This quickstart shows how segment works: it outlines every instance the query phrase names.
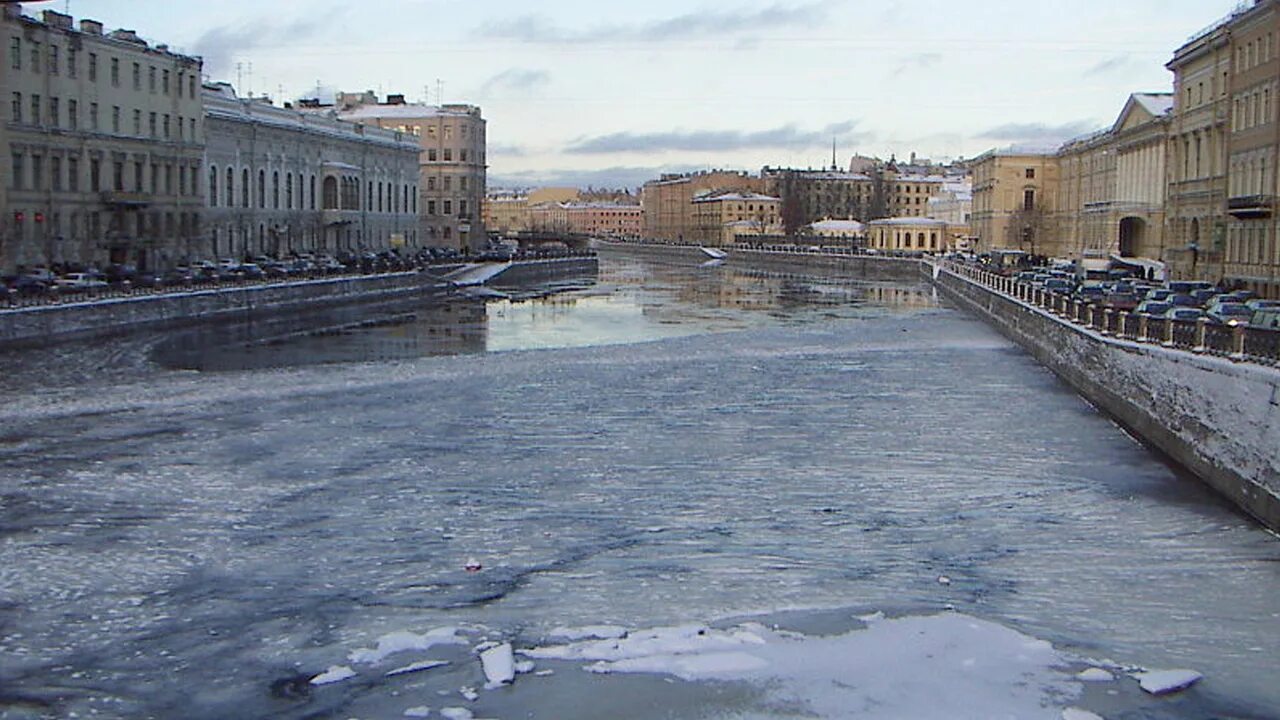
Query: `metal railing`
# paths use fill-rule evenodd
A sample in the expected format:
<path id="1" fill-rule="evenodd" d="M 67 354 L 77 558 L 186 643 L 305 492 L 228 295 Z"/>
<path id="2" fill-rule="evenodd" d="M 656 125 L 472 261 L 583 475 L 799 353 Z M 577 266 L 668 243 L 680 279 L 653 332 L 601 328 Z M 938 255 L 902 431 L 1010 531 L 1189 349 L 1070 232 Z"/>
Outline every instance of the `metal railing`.
<path id="1" fill-rule="evenodd" d="M 1251 327 L 1244 325 L 1223 325 L 1206 318 L 1192 321 L 1167 319 L 1085 302 L 992 272 L 980 267 L 949 261 L 939 261 L 943 270 L 969 280 L 991 292 L 1054 314 L 1078 326 L 1092 330 L 1106 336 L 1143 343 L 1155 344 L 1201 354 L 1213 354 L 1239 361 L 1280 366 L 1280 330 Z"/>

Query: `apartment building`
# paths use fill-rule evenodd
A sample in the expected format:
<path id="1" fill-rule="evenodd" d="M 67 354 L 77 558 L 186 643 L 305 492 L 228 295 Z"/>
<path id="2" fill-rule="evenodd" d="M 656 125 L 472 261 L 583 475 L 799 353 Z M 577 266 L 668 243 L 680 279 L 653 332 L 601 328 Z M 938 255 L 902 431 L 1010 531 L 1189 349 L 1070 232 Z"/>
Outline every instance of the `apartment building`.
<path id="1" fill-rule="evenodd" d="M 481 212 L 486 192 L 486 123 L 478 106 L 462 104 L 431 105 L 406 103 L 403 95 L 389 95 L 385 103 L 377 103 L 370 93 L 358 95 L 343 94 L 344 105 L 336 109 L 336 116 L 343 120 L 397 130 L 418 139 L 421 148 L 419 188 L 422 238 L 427 245 L 481 250 L 488 242 Z"/>
<path id="2" fill-rule="evenodd" d="M 983 252 L 998 249 L 1022 250 L 1034 254 L 1053 254 L 1058 249 L 1053 224 L 1058 183 L 1059 164 L 1052 151 L 991 150 L 974 159 L 971 165 L 973 180 L 972 244 L 975 251 Z"/>
<path id="3" fill-rule="evenodd" d="M 701 194 L 692 200 L 693 222 L 689 239 L 698 245 L 721 246 L 732 245 L 745 239 L 775 237 L 783 234 L 781 216 L 782 202 L 780 198 L 753 192 L 721 191 Z"/>
<path id="4" fill-rule="evenodd" d="M 204 119 L 201 110 L 201 59 L 172 52 L 164 45 L 153 46 L 128 29 L 105 32 L 102 23 L 82 18 L 77 28 L 71 16 L 46 9 L 39 19 L 23 16 L 18 5 L 5 4 L 0 25 L 0 38 L 7 51 L 0 76 L 0 91 L 8 110 L 0 140 L 0 155 L 7 158 L 0 181 L 0 271 L 58 263 L 96 264 L 128 263 L 153 270 L 182 255 L 202 237 Z"/>
<path id="5" fill-rule="evenodd" d="M 263 254 L 280 257 L 303 252 L 354 252 L 419 246 L 419 138 L 402 132 L 346 122 L 330 116 L 274 106 L 266 99 L 239 98 L 230 84 L 216 83 L 203 87 L 207 175 L 206 243 L 190 252 L 195 257 L 246 257 Z"/>
<path id="6" fill-rule="evenodd" d="M 751 176 L 744 172 L 722 171 L 708 171 L 694 174 L 667 174 L 645 184 L 642 193 L 642 204 L 644 221 L 643 232 L 645 237 L 676 242 L 689 242 L 693 240 L 696 226 L 693 199 L 714 192 L 733 191 L 744 193 L 763 193 L 765 183 L 763 179 Z"/>
<path id="7" fill-rule="evenodd" d="M 867 220 L 875 215 L 875 182 L 869 174 L 824 170 L 804 170 L 764 167 L 761 172 L 764 183 L 764 193 L 783 199 L 782 215 L 784 228 L 788 235 L 797 234 L 802 228 L 825 219 Z"/>

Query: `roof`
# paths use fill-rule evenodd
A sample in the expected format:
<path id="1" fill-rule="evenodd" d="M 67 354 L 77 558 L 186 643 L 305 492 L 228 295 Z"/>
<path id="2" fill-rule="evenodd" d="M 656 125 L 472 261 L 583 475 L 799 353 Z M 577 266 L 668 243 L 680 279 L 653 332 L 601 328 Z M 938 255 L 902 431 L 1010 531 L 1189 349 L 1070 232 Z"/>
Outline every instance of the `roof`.
<path id="1" fill-rule="evenodd" d="M 1173 110 L 1174 98 L 1172 93 L 1134 93 L 1132 98 L 1156 118 L 1169 113 Z"/>
<path id="2" fill-rule="evenodd" d="M 864 224 L 860 222 L 851 220 L 833 220 L 829 219 L 812 223 L 809 227 L 815 231 L 848 232 L 858 233 L 862 232 L 865 228 Z"/>
<path id="3" fill-rule="evenodd" d="M 361 105 L 347 111 L 339 111 L 335 114 L 342 120 L 357 121 L 368 119 L 423 119 L 441 117 L 478 117 L 479 109 L 471 106 L 439 106 L 420 104 L 408 104 L 380 105 Z"/>
<path id="4" fill-rule="evenodd" d="M 695 203 L 701 203 L 725 201 L 766 201 L 781 202 L 780 198 L 770 196 L 751 192 L 746 193 L 738 192 L 726 192 L 724 193 L 712 194 L 696 198 L 692 201 Z"/>
<path id="5" fill-rule="evenodd" d="M 247 123 L 397 148 L 416 154 L 420 152 L 417 138 L 389 129 L 362 126 L 323 115 L 278 107 L 259 99 L 239 98 L 230 84 L 225 83 L 203 84 L 202 97 L 205 118 L 240 123 Z"/>
<path id="6" fill-rule="evenodd" d="M 870 226 L 930 226 L 934 227 L 947 225 L 946 221 L 936 219 L 921 217 L 899 217 L 897 218 L 889 218 L 874 220 L 870 222 Z"/>

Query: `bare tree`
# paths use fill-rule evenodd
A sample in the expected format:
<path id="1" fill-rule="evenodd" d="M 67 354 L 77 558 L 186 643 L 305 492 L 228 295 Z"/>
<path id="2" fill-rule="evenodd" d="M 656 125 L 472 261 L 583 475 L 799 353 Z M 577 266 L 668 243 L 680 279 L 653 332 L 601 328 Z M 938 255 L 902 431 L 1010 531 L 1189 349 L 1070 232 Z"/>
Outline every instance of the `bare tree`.
<path id="1" fill-rule="evenodd" d="M 1009 238 L 1009 245 L 1025 251 L 1034 256 L 1039 255 L 1038 250 L 1042 249 L 1044 240 L 1050 229 L 1050 215 L 1039 203 L 1032 205 L 1025 205 L 1020 207 L 1011 214 L 1008 228 Z"/>

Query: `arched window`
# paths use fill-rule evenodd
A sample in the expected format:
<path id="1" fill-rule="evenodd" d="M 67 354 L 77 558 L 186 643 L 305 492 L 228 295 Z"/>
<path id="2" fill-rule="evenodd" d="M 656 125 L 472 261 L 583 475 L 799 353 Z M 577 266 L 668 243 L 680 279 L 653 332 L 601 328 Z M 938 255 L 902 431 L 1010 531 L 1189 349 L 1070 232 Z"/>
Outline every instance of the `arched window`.
<path id="1" fill-rule="evenodd" d="M 339 200 L 338 179 L 332 176 L 324 177 L 323 184 L 323 209 L 328 210 L 335 210 L 339 209 Z"/>
<path id="2" fill-rule="evenodd" d="M 280 179 L 278 171 L 274 171 L 272 178 L 272 205 L 273 209 L 280 209 Z"/>
<path id="3" fill-rule="evenodd" d="M 242 182 L 241 193 L 241 206 L 245 208 L 250 208 L 250 176 L 249 171 L 247 168 L 242 171 L 241 184 Z"/>
<path id="4" fill-rule="evenodd" d="M 218 171 L 215 165 L 210 167 L 209 192 L 209 207 L 218 207 Z"/>
<path id="5" fill-rule="evenodd" d="M 226 184 L 224 201 L 227 207 L 232 207 L 234 203 L 234 173 L 231 167 L 226 168 L 225 177 Z"/>
<path id="6" fill-rule="evenodd" d="M 265 209 L 266 205 L 266 181 L 265 170 L 260 170 L 258 176 L 257 197 L 259 209 Z"/>
<path id="7" fill-rule="evenodd" d="M 288 173 L 286 177 L 286 201 L 285 208 L 291 210 L 293 209 L 294 199 L 294 194 L 293 177 L 292 173 Z"/>
<path id="8" fill-rule="evenodd" d="M 309 189 L 309 207 L 311 210 L 315 210 L 317 206 L 316 185 L 316 177 L 312 174 L 309 179 L 310 186 Z"/>

